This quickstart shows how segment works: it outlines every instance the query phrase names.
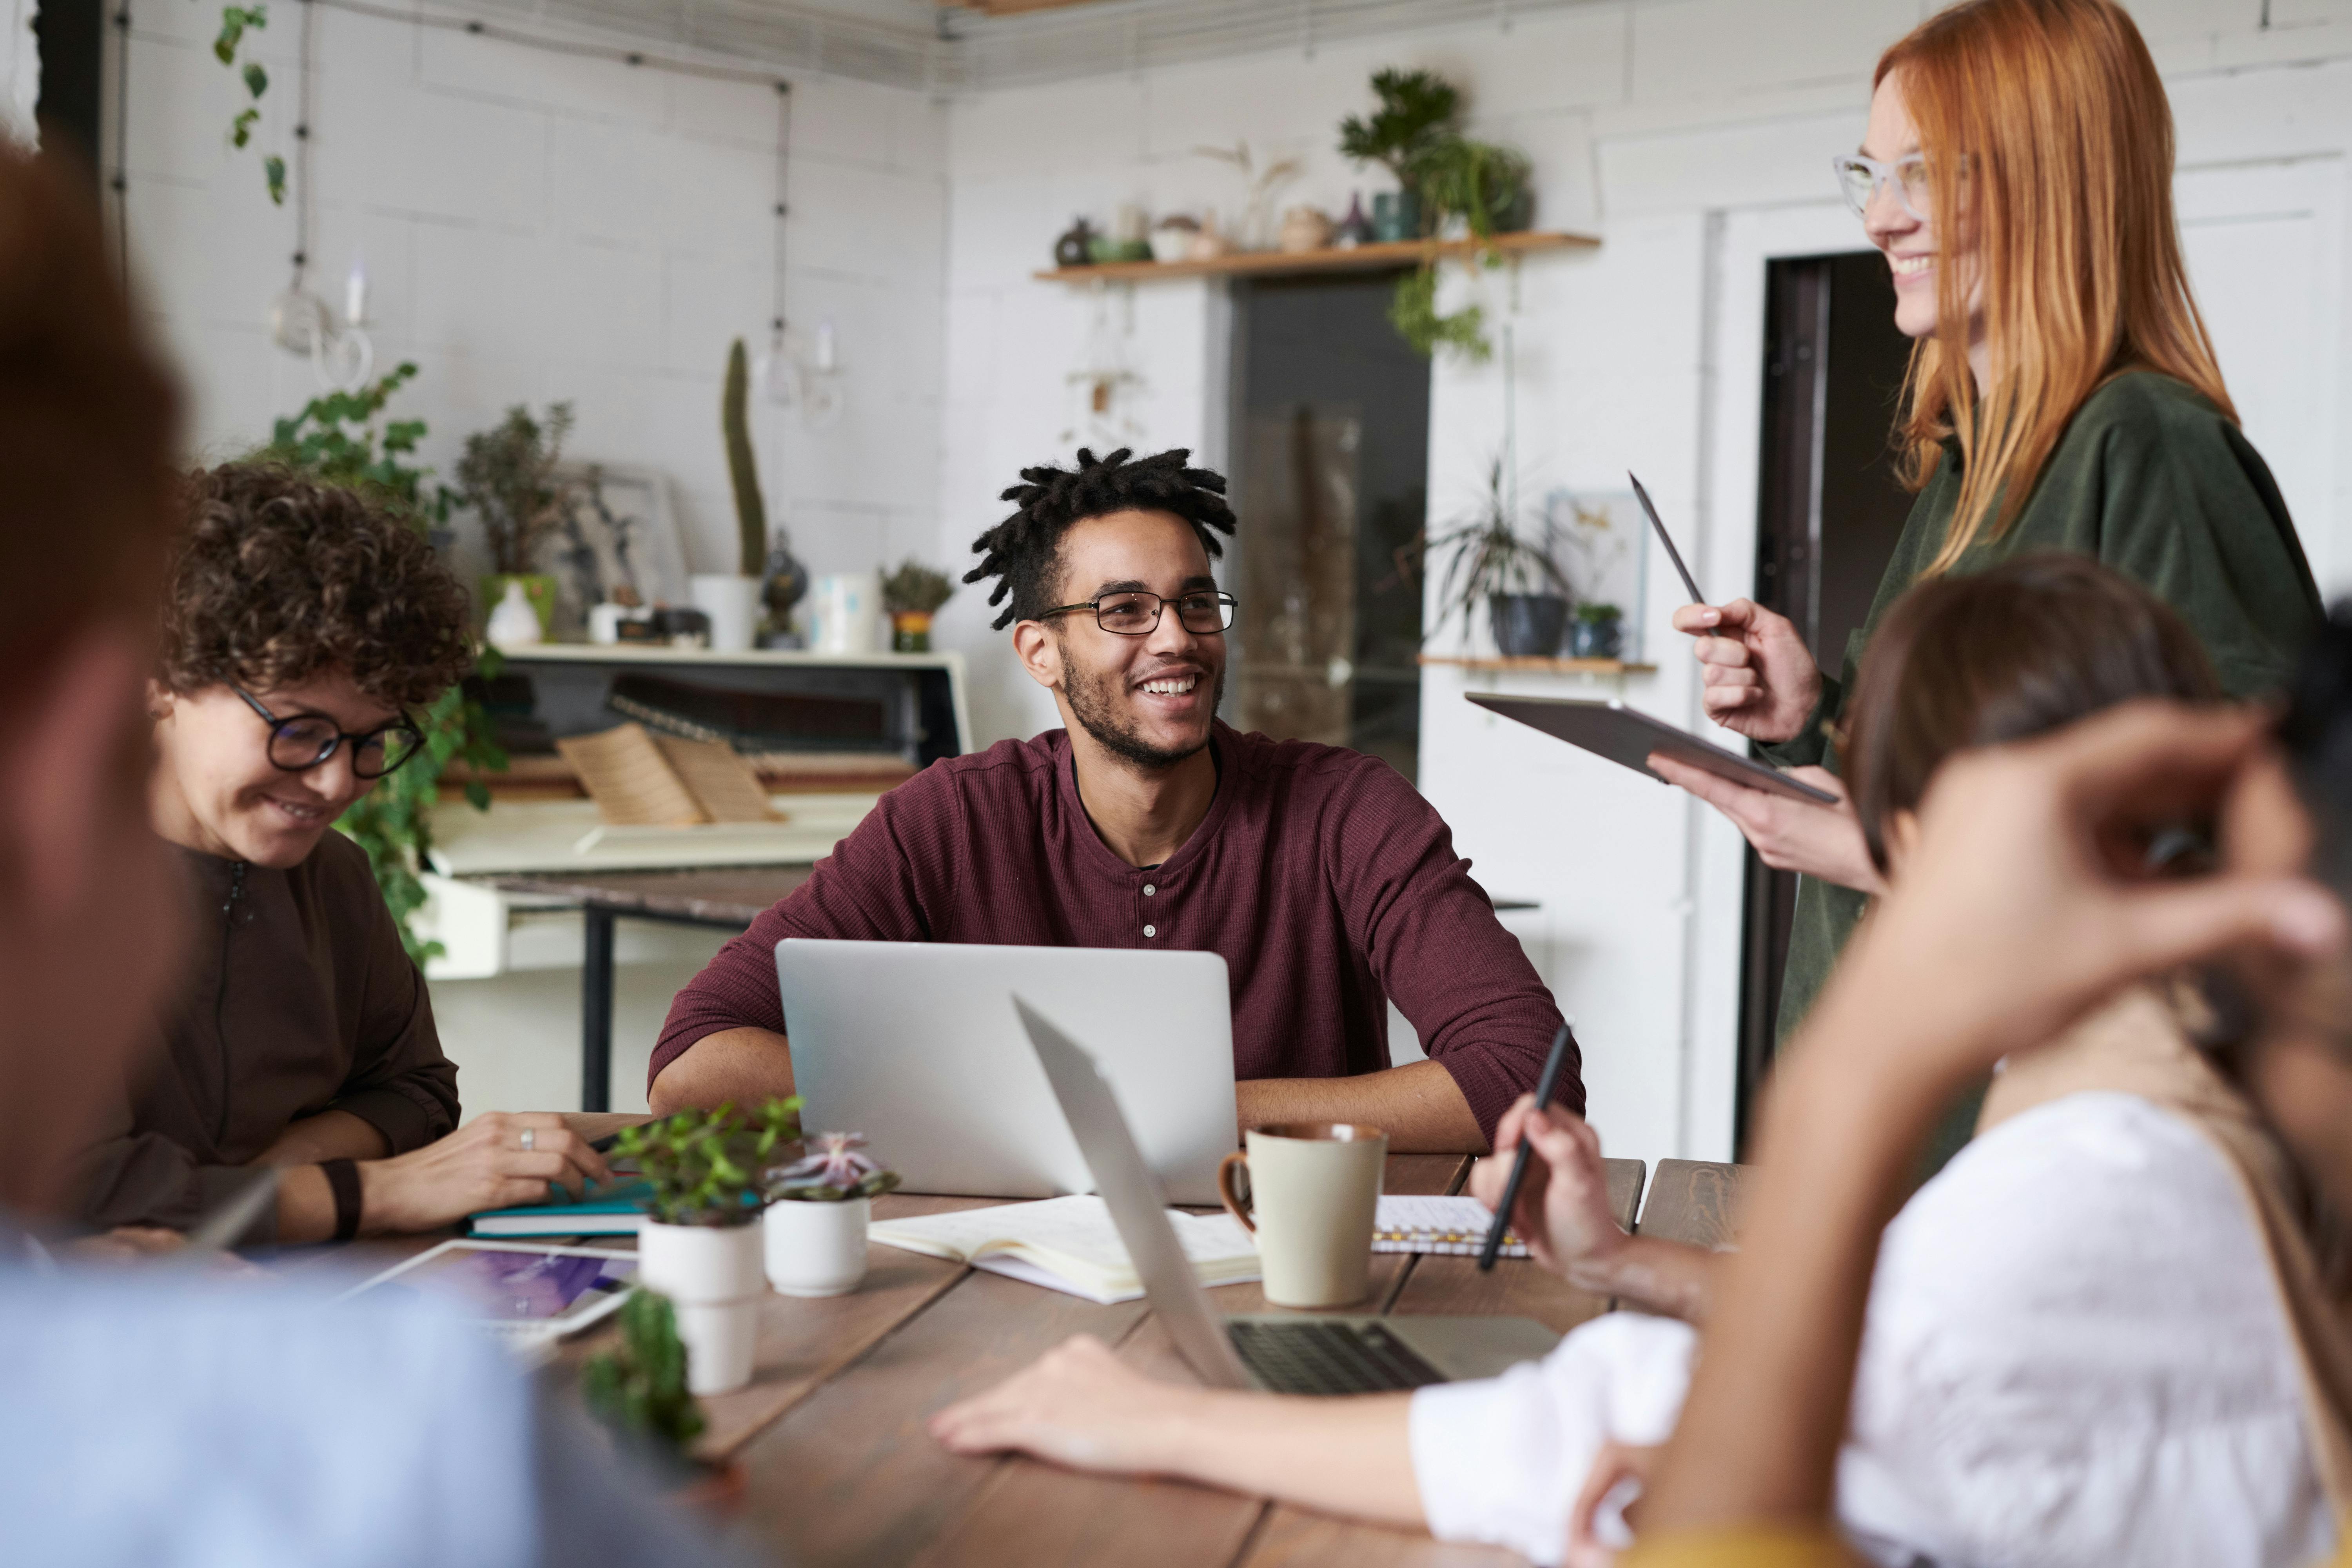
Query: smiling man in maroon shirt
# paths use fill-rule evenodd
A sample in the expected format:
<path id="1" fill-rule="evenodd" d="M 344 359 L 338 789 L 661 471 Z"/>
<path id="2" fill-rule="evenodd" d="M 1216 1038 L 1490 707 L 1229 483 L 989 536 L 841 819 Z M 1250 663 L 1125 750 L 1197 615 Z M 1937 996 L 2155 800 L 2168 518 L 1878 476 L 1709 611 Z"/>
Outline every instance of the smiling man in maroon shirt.
<path id="1" fill-rule="evenodd" d="M 1217 721 L 1233 599 L 1218 593 L 1210 564 L 1234 524 L 1221 475 L 1188 468 L 1182 448 L 1138 460 L 1079 451 L 1076 468 L 1032 468 L 1004 497 L 1020 510 L 974 543 L 986 555 L 966 582 L 994 576 L 1024 668 L 1054 694 L 1066 728 L 937 763 L 890 793 L 799 889 L 727 945 L 676 999 L 650 1064 L 649 1100 L 656 1112 L 791 1092 L 793 1074 L 772 954 L 779 939 L 802 937 L 1214 951 L 1229 965 L 1239 1125 L 1329 1120 L 1382 1126 L 1396 1151 L 1483 1152 L 1510 1101 L 1532 1089 L 1560 1017 L 1549 993 L 1453 847 L 1445 824 L 1405 780 L 1378 760 L 1340 748 L 1239 732 Z M 1415 1027 L 1430 1060 L 1390 1067 L 1385 1005 L 1391 997 Z M 1585 1099 L 1573 1050 L 1557 1100 L 1580 1114 Z"/>

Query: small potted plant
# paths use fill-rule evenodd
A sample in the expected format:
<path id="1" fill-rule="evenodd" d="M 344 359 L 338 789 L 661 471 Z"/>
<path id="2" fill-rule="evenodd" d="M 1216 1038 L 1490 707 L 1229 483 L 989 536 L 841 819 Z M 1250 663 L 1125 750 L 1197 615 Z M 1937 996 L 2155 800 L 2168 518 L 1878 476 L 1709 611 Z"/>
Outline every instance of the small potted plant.
<path id="1" fill-rule="evenodd" d="M 652 1190 L 646 1201 L 647 1218 L 639 1234 L 640 1278 L 644 1286 L 670 1297 L 688 1361 L 688 1387 L 695 1394 L 721 1394 L 744 1385 L 751 1379 L 760 1297 L 764 1293 L 761 1240 L 761 1178 L 778 1148 L 797 1137 L 800 1100 L 770 1100 L 758 1113 L 740 1113 L 730 1103 L 709 1111 L 688 1110 L 625 1130 L 616 1142 L 618 1152 L 634 1158 Z"/>
<path id="2" fill-rule="evenodd" d="M 897 1188 L 900 1178 L 861 1152 L 866 1138 L 856 1132 L 827 1132 L 809 1137 L 805 1157 L 772 1172 L 766 1191 L 772 1201 L 764 1218 L 766 1277 L 779 1292 L 795 1297 L 828 1297 L 855 1289 L 866 1270 L 866 1237 L 872 1197 Z"/>
<path id="3" fill-rule="evenodd" d="M 1479 608 L 1486 608 L 1497 652 L 1504 657 L 1555 657 L 1559 649 L 1570 610 L 1570 584 L 1546 548 L 1518 533 L 1506 490 L 1503 462 L 1498 458 L 1490 464 L 1487 483 L 1476 511 L 1427 542 L 1429 551 L 1447 556 L 1439 589 L 1439 612 L 1432 635 L 1458 616 L 1466 634 Z"/>
<path id="4" fill-rule="evenodd" d="M 582 1394 L 588 1409 L 611 1431 L 617 1445 L 639 1457 L 655 1473 L 673 1479 L 674 1494 L 686 1502 L 730 1514 L 740 1501 L 746 1479 L 740 1460 L 716 1464 L 696 1458 L 691 1446 L 707 1426 L 698 1404 L 688 1385 L 688 1355 L 677 1331 L 673 1304 L 658 1291 L 639 1288 L 616 1313 L 620 1343 L 612 1351 L 591 1358 L 582 1367 Z"/>
<path id="5" fill-rule="evenodd" d="M 468 437 L 456 468 L 456 500 L 478 515 L 494 572 L 479 584 L 484 614 L 518 596 L 536 616 L 541 638 L 551 635 L 557 588 L 555 577 L 539 569 L 539 548 L 564 521 L 565 498 L 555 473 L 574 416 L 569 403 L 551 404 L 543 421 L 534 419 L 526 405 L 511 406 L 499 425 Z"/>
<path id="6" fill-rule="evenodd" d="M 1369 117 L 1349 116 L 1340 123 L 1339 152 L 1351 161 L 1380 163 L 1398 180 L 1398 191 L 1375 195 L 1372 227 L 1377 240 L 1391 242 L 1416 238 L 1423 233 L 1421 163 L 1434 143 L 1449 132 L 1459 109 L 1459 90 L 1431 71 L 1388 68 L 1376 73 L 1370 82 L 1381 107 Z"/>
<path id="7" fill-rule="evenodd" d="M 1587 603 L 1577 605 L 1570 632 L 1570 655 L 1576 658 L 1614 659 L 1622 656 L 1623 639 L 1622 613 L 1617 605 L 1602 603 Z"/>
<path id="8" fill-rule="evenodd" d="M 954 593 L 947 575 L 909 558 L 881 580 L 882 599 L 892 623 L 892 651 L 902 653 L 924 653 L 929 651 L 929 634 L 934 614 Z"/>

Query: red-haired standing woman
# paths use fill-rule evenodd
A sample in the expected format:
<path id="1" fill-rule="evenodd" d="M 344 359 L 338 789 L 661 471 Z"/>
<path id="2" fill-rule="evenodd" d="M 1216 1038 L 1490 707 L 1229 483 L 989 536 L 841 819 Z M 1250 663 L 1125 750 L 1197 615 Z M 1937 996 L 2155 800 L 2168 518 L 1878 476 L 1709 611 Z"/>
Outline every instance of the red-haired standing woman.
<path id="1" fill-rule="evenodd" d="M 1851 637 L 1839 679 L 1826 678 L 1789 620 L 1748 600 L 1679 609 L 1674 625 L 1697 637 L 1706 713 L 1833 792 L 1837 726 L 1863 651 L 1888 607 L 1916 581 L 2049 549 L 2084 552 L 2147 584 L 2187 618 L 2233 697 L 2276 687 L 2322 618 L 2317 590 L 2268 468 L 2242 433 L 2186 277 L 2172 203 L 2173 128 L 2165 90 L 2137 27 L 2112 0 L 1967 0 L 1932 16 L 1881 58 L 1862 153 L 1835 161 L 1846 195 L 1893 268 L 1898 328 L 1915 340 L 1901 439 L 1918 495 L 1864 626 Z M 1804 1016 L 1877 883 L 1853 810 L 1796 803 L 1656 759 L 1656 771 L 1724 811 L 1771 867 L 1802 872 L 1779 1017 L 1784 1038 Z"/>

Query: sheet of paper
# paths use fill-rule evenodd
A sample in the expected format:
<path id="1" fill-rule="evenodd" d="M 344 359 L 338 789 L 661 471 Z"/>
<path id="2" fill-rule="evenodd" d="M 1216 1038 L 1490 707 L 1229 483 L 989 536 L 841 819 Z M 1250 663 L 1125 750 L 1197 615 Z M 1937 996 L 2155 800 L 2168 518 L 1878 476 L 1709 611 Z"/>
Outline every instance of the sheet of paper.
<path id="1" fill-rule="evenodd" d="M 1493 1215 L 1474 1198 L 1466 1196 L 1383 1194 L 1378 1201 L 1373 1246 L 1374 1252 L 1412 1252 L 1447 1255 L 1477 1255 L 1482 1249 Z M 1529 1255 L 1524 1243 L 1507 1230 L 1501 1256 L 1523 1258 Z"/>

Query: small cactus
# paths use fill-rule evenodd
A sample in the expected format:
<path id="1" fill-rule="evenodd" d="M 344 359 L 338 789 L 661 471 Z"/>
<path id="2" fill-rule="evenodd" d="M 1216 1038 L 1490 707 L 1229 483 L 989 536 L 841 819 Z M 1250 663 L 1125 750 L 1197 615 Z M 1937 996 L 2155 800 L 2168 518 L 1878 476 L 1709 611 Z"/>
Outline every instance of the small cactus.
<path id="1" fill-rule="evenodd" d="M 744 341 L 737 337 L 730 347 L 722 399 L 722 427 L 739 527 L 740 574 L 758 578 L 763 574 L 768 551 L 768 525 L 748 423 L 749 366 Z"/>

